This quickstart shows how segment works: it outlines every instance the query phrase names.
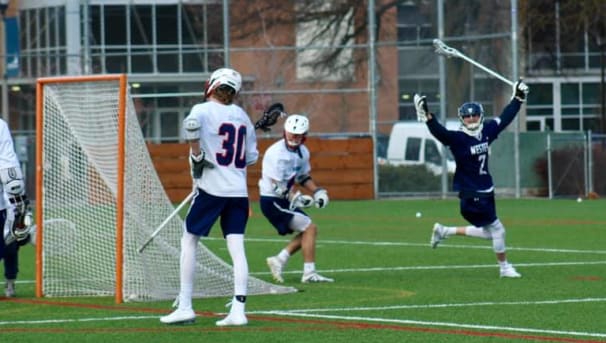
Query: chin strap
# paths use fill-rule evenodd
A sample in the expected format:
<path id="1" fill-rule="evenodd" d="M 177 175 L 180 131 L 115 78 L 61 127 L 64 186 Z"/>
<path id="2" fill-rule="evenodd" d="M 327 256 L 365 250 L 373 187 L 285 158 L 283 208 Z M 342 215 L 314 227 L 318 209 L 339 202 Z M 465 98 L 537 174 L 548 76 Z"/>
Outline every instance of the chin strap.
<path id="1" fill-rule="evenodd" d="M 483 127 L 483 123 L 476 127 L 477 128 L 471 129 L 467 128 L 465 125 L 461 125 L 461 130 L 470 136 L 475 137 L 477 137 L 481 132 Z"/>

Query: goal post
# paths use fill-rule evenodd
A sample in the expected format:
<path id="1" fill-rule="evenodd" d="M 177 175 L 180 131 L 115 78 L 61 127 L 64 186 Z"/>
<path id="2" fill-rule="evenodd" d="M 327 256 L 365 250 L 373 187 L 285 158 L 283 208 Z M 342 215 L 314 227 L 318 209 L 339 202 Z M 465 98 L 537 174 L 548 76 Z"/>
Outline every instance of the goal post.
<path id="1" fill-rule="evenodd" d="M 130 94 L 126 74 L 85 76 L 41 78 L 37 80 L 36 118 L 36 224 L 38 232 L 36 246 L 36 296 L 113 296 L 116 302 L 173 299 L 179 291 L 179 272 L 180 240 L 183 228 L 183 220 L 175 215 L 142 254 L 136 251 L 158 225 L 170 216 L 174 208 L 164 189 L 150 157 Z M 200 243 L 197 256 L 194 297 L 233 296 L 233 268 Z M 248 294 L 269 294 L 294 292 L 294 288 L 275 285 L 249 276 Z"/>
<path id="2" fill-rule="evenodd" d="M 122 290 L 123 278 L 123 250 L 124 186 L 125 123 L 126 75 L 122 74 L 114 75 L 105 75 L 70 77 L 59 77 L 41 78 L 37 80 L 36 117 L 37 117 L 36 132 L 38 133 L 36 143 L 36 184 L 37 216 L 36 224 L 38 232 L 36 250 L 36 294 L 39 298 L 44 295 L 43 281 L 44 277 L 44 228 L 45 203 L 44 194 L 44 163 L 45 149 L 44 138 L 46 137 L 44 128 L 45 110 L 47 104 L 44 91 L 46 85 L 68 84 L 76 87 L 83 83 L 91 84 L 96 83 L 117 83 L 117 90 L 116 99 L 117 103 L 116 120 L 117 125 L 116 164 L 117 185 L 123 185 L 116 188 L 115 255 L 115 299 L 117 303 L 122 302 L 123 296 Z"/>

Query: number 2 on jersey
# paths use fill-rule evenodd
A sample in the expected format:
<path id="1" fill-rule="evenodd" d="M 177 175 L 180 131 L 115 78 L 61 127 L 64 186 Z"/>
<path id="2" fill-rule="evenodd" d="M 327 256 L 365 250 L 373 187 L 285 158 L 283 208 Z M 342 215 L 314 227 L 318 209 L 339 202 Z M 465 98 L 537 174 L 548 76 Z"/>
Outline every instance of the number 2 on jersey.
<path id="1" fill-rule="evenodd" d="M 486 164 L 487 154 L 480 154 L 482 155 L 478 155 L 478 160 L 480 163 L 479 169 L 478 172 L 479 175 L 484 175 L 488 174 L 487 170 L 486 169 Z"/>

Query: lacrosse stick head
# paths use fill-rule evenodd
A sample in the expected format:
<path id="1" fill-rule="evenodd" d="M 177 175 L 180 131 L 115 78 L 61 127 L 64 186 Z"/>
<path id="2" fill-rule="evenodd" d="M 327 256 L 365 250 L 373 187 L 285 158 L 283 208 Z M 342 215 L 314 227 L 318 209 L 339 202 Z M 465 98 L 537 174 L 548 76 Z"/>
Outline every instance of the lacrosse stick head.
<path id="1" fill-rule="evenodd" d="M 444 56 L 448 58 L 453 57 L 460 57 L 460 52 L 457 50 L 447 45 L 439 39 L 438 40 L 437 38 L 433 40 L 433 44 L 435 49 L 435 53 Z"/>
<path id="2" fill-rule="evenodd" d="M 255 129 L 260 129 L 266 132 L 271 131 L 270 127 L 277 123 L 278 118 L 283 118 L 287 116 L 284 107 L 282 103 L 277 102 L 270 105 L 264 112 L 262 116 L 255 124 Z"/>

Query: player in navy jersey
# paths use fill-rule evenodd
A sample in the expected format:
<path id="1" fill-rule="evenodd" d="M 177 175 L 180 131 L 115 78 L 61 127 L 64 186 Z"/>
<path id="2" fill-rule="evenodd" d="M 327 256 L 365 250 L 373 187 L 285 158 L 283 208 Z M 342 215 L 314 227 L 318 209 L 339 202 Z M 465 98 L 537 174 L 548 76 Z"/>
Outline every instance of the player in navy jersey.
<path id="1" fill-rule="evenodd" d="M 441 241 L 452 235 L 460 235 L 491 240 L 496 257 L 500 267 L 500 277 L 517 278 L 522 277 L 507 260 L 505 242 L 505 228 L 497 216 L 495 202 L 493 181 L 488 168 L 489 146 L 498 136 L 514 119 L 527 96 L 529 90 L 527 85 L 519 79 L 513 86 L 513 93 L 511 101 L 503 110 L 500 116 L 494 119 L 484 122 L 484 111 L 481 104 L 474 102 L 466 102 L 458 109 L 458 115 L 461 122 L 461 129 L 456 131 L 446 129 L 428 110 L 425 96 L 414 94 L 414 102 L 418 120 L 426 123 L 429 130 L 439 141 L 450 149 L 455 159 L 456 167 L 453 183 L 454 190 L 458 192 L 458 196 L 460 200 L 460 211 L 464 219 L 473 225 L 465 226 L 445 226 L 439 223 L 435 223 L 432 232 L 430 244 L 432 248 L 436 248 Z"/>
<path id="2" fill-rule="evenodd" d="M 205 102 L 193 106 L 189 114 L 183 121 L 184 137 L 190 146 L 190 165 L 196 193 L 186 217 L 181 242 L 180 271 L 180 289 L 177 309 L 170 314 L 160 318 L 161 322 L 168 324 L 193 322 L 196 316 L 192 306 L 193 283 L 196 263 L 196 251 L 199 239 L 208 235 L 215 222 L 220 218 L 220 224 L 233 265 L 234 279 L 234 295 L 229 313 L 226 318 L 216 322 L 216 326 L 246 325 L 245 306 L 248 277 L 248 266 L 244 246 L 244 235 L 249 213 L 249 203 L 247 185 L 247 167 L 257 162 L 258 154 L 255 129 L 247 113 L 233 102 L 241 89 L 242 79 L 240 73 L 230 68 L 220 68 L 212 73 L 205 87 Z"/>

